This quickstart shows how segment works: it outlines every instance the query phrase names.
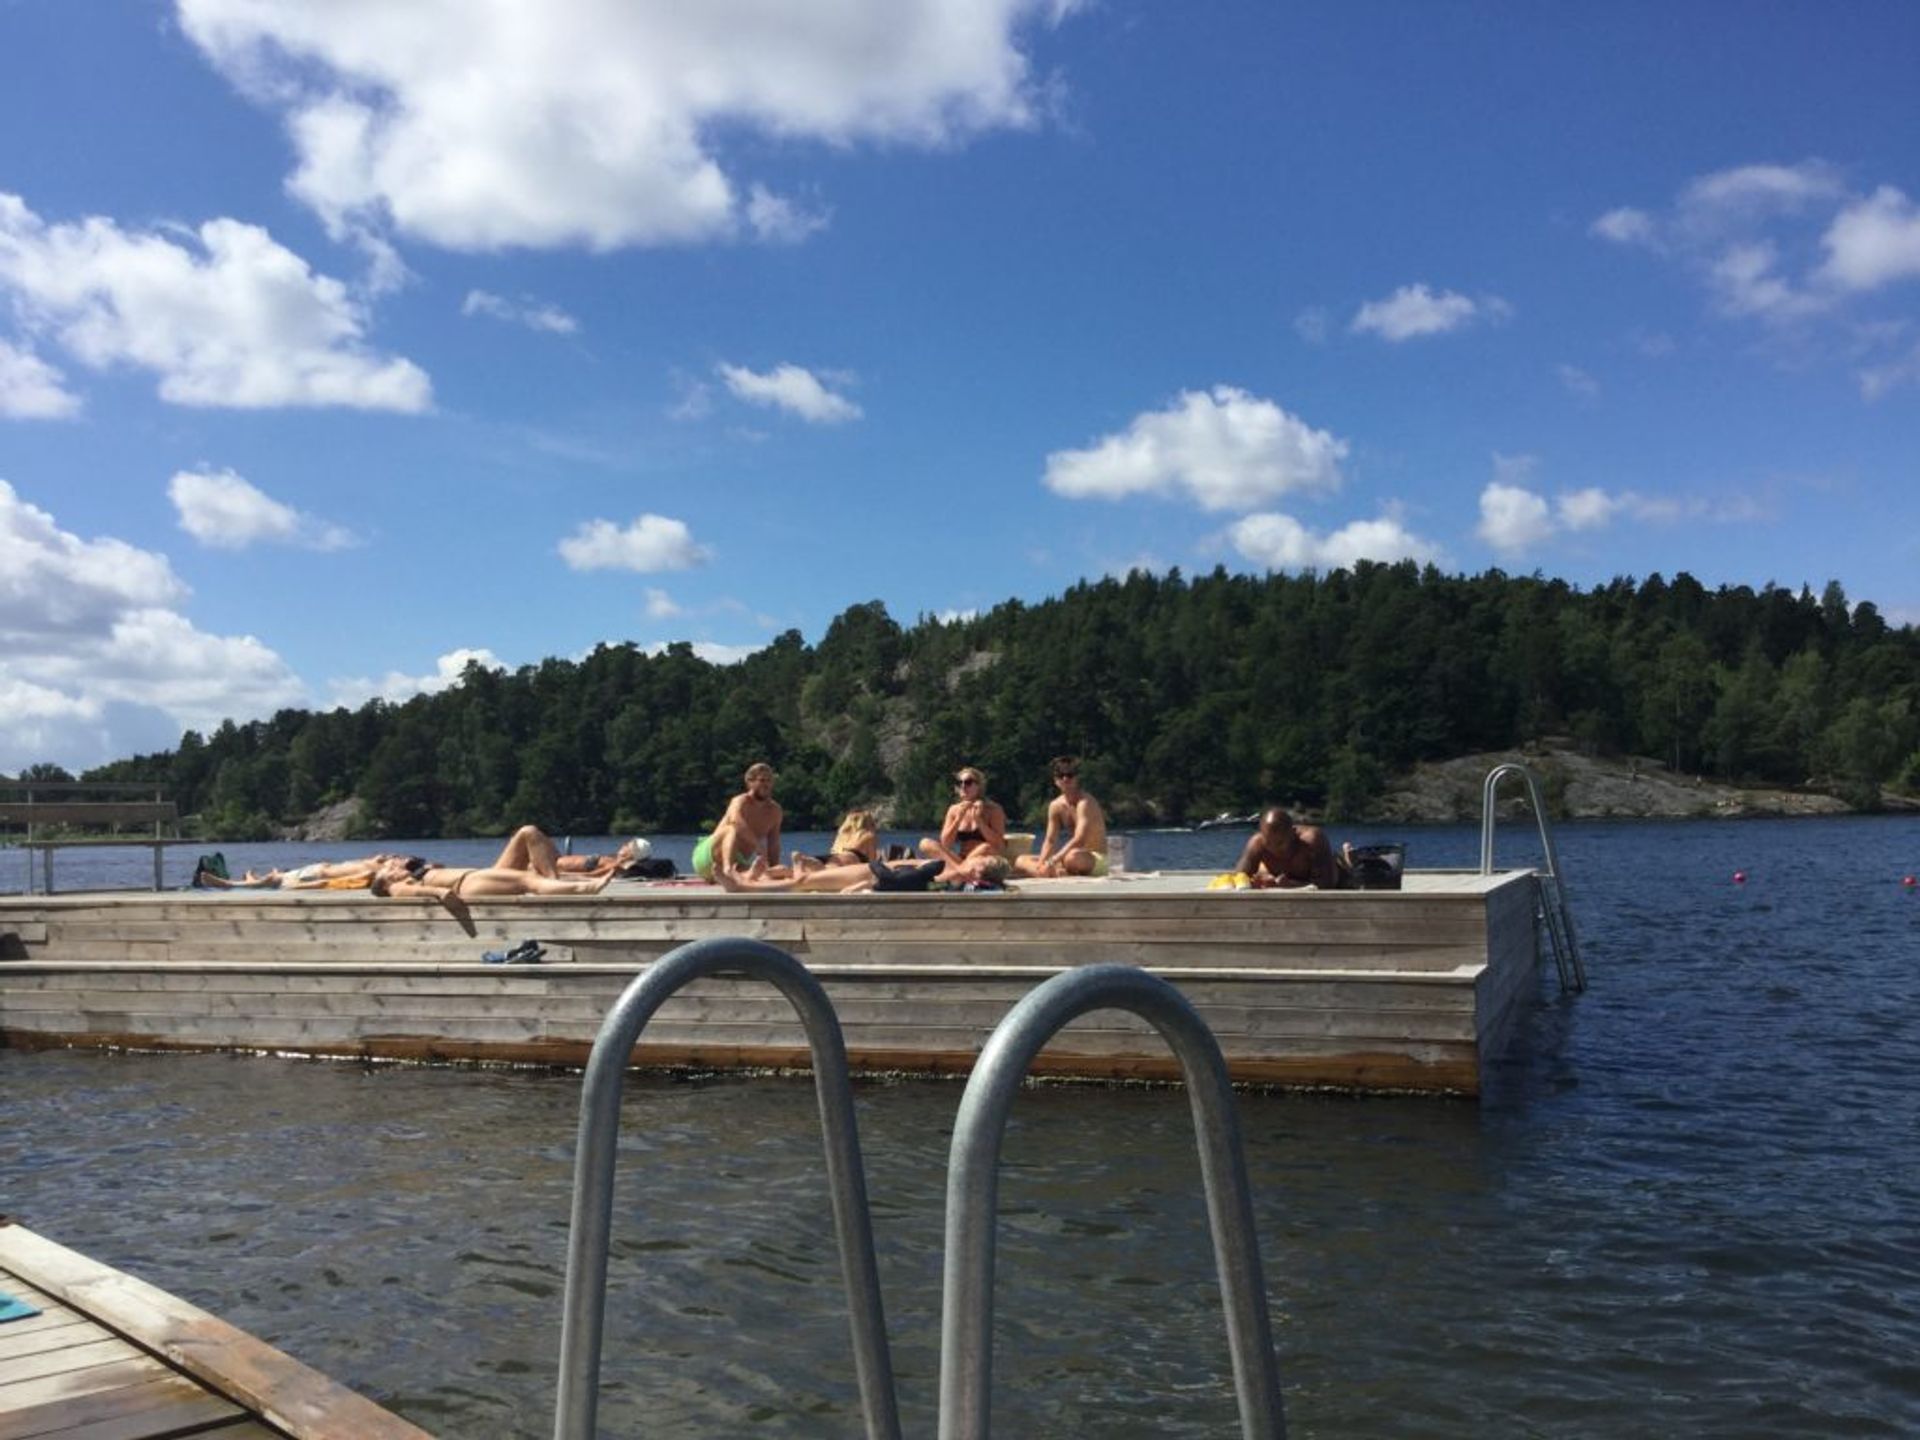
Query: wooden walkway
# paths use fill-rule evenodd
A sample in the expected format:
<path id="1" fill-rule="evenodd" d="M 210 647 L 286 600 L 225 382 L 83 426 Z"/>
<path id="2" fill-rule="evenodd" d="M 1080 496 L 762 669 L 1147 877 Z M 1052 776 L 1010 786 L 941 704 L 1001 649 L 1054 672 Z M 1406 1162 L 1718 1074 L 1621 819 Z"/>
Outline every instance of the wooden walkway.
<path id="1" fill-rule="evenodd" d="M 162 1440 L 199 1436 L 225 1440 L 429 1440 L 427 1433 L 199 1308 L 0 1218 L 0 1291 L 41 1311 L 32 1317 L 0 1322 L 0 1440 Z"/>

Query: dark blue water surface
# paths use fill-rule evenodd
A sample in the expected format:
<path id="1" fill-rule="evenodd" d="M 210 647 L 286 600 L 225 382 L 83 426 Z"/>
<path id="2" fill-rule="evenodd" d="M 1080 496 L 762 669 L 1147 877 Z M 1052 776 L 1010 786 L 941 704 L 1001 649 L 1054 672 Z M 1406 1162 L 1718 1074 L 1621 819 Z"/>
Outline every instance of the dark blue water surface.
<path id="1" fill-rule="evenodd" d="M 1920 820 L 1859 819 L 1562 826 L 1558 835 L 1593 987 L 1574 1001 L 1558 996 L 1550 972 L 1482 1102 L 1248 1094 L 1241 1099 L 1292 1433 L 1297 1436 L 1906 1436 L 1920 1430 L 1920 895 L 1899 883 L 1920 868 Z M 539 1436 L 550 1431 L 577 1076 L 264 1059 L 0 1052 L 0 1208 L 54 1237 L 196 1300 L 447 1437 Z M 856 1435 L 859 1428 L 809 1084 L 801 1079 L 631 1080 L 626 1104 L 602 1420 L 607 1435 Z M 1237 1434 L 1185 1104 L 1177 1091 L 1058 1086 L 1023 1095 L 1006 1151 L 998 1297 L 995 1432 L 1008 1437 Z M 857 1092 L 907 1432 L 933 1434 L 944 1172 L 957 1083 L 864 1083 Z M 1137 835 L 1135 866 L 1228 864 L 1240 836 Z M 1477 834 L 1437 828 L 1348 836 L 1408 840 L 1414 866 L 1474 863 Z M 351 850 L 261 847 L 228 851 L 240 865 Z M 1520 829 L 1502 837 L 1502 862 L 1532 858 Z M 489 846 L 434 843 L 447 860 L 479 858 Z"/>

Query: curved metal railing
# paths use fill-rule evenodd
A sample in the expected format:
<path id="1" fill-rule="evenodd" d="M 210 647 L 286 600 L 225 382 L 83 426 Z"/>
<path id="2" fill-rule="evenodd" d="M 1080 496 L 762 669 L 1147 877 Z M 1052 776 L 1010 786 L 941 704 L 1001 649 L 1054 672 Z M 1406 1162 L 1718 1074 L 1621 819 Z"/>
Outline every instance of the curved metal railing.
<path id="1" fill-rule="evenodd" d="M 993 1285 L 999 1154 L 1010 1106 L 1040 1048 L 1064 1025 L 1090 1010 L 1125 1009 L 1149 1021 L 1172 1048 L 1181 1065 L 1190 1099 L 1222 1293 L 1243 1437 L 1254 1440 L 1285 1436 L 1285 1425 L 1265 1288 L 1233 1095 L 1221 1051 L 1205 1023 L 1172 985 L 1130 965 L 1100 964 L 1071 969 L 1043 983 L 1014 1007 L 988 1040 L 964 1092 L 951 1146 L 946 1223 L 939 1408 L 939 1440 L 985 1440 L 989 1430 Z"/>
<path id="2" fill-rule="evenodd" d="M 848 1298 L 855 1366 L 869 1440 L 898 1440 L 900 1428 L 844 1041 L 834 1010 L 818 981 L 797 961 L 773 947 L 747 939 L 722 938 L 689 943 L 654 962 L 629 985 L 605 1017 L 587 1063 L 577 1147 L 554 1432 L 555 1440 L 589 1440 L 595 1432 L 620 1100 L 625 1070 L 641 1029 L 669 996 L 694 979 L 722 974 L 743 975 L 772 982 L 792 1002 L 807 1032 L 821 1116 L 830 1192 Z"/>
<path id="3" fill-rule="evenodd" d="M 1520 762 L 1504 762 L 1490 770 L 1483 784 L 1480 874 L 1492 875 L 1494 867 L 1494 839 L 1496 824 L 1496 797 L 1500 782 L 1511 774 L 1522 777 L 1537 823 L 1544 859 L 1544 870 L 1535 876 L 1539 891 L 1539 910 L 1550 939 L 1562 988 L 1576 992 L 1586 989 L 1586 979 L 1547 814 L 1533 773 Z"/>

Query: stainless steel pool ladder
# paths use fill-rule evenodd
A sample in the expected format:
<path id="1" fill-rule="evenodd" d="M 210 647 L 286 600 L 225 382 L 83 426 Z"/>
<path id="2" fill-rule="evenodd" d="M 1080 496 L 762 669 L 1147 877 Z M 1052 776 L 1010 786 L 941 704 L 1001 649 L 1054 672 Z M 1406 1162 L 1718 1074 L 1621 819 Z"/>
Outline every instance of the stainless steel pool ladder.
<path id="1" fill-rule="evenodd" d="M 1045 981 L 1014 1007 L 989 1038 L 963 1095 L 950 1153 L 938 1427 L 941 1440 L 986 1440 L 989 1425 L 993 1271 L 1000 1147 L 1010 1106 L 1039 1050 L 1060 1027 L 1093 1010 L 1119 1008 L 1143 1017 L 1166 1039 L 1179 1061 L 1190 1098 L 1225 1312 L 1243 1440 L 1284 1440 L 1285 1426 L 1268 1307 L 1234 1098 L 1219 1048 L 1206 1024 L 1173 986 L 1134 967 L 1108 964 L 1074 968 Z M 667 997 L 697 977 L 743 973 L 771 981 L 793 1002 L 807 1031 L 825 1138 L 829 1182 L 849 1303 L 856 1369 L 869 1440 L 898 1440 L 900 1431 L 845 1051 L 838 1021 L 824 991 L 803 965 L 771 946 L 745 939 L 712 939 L 681 946 L 636 978 L 608 1013 L 591 1052 L 583 1094 L 568 1254 L 555 1440 L 590 1440 L 595 1429 L 620 1089 L 639 1031 Z"/>
<path id="2" fill-rule="evenodd" d="M 1061 972 L 1029 993 L 997 1026 L 976 1063 L 962 1098 L 950 1151 L 945 1242 L 938 1440 L 985 1440 L 989 1433 L 993 1282 L 1000 1147 L 1010 1107 L 1040 1049 L 1064 1025 L 1090 1011 L 1121 1008 L 1148 1020 L 1168 1043 L 1180 1063 L 1193 1114 L 1244 1440 L 1278 1440 L 1286 1430 L 1266 1294 L 1235 1103 L 1224 1060 L 1210 1029 L 1173 985 L 1136 967 L 1098 963 Z"/>
<path id="3" fill-rule="evenodd" d="M 828 1181 L 848 1301 L 855 1364 L 868 1440 L 899 1440 L 900 1429 L 845 1047 L 837 1017 L 822 987 L 801 963 L 769 945 L 742 938 L 717 938 L 685 944 L 653 963 L 626 988 L 605 1017 L 589 1056 L 583 1086 L 564 1298 L 555 1440 L 591 1440 L 595 1433 L 619 1110 L 624 1074 L 640 1031 L 665 1000 L 692 980 L 725 973 L 768 980 L 795 1006 L 807 1035 L 822 1123 Z"/>
<path id="4" fill-rule="evenodd" d="M 1532 771 L 1519 762 L 1505 762 L 1491 769 L 1484 780 L 1480 868 L 1481 875 L 1493 874 L 1497 790 L 1502 779 L 1517 774 L 1523 780 L 1537 822 L 1545 868 L 1535 870 L 1537 905 L 1536 924 L 1543 924 L 1549 937 L 1562 989 L 1578 993 L 1586 989 L 1586 978 L 1551 831 L 1549 818 Z"/>

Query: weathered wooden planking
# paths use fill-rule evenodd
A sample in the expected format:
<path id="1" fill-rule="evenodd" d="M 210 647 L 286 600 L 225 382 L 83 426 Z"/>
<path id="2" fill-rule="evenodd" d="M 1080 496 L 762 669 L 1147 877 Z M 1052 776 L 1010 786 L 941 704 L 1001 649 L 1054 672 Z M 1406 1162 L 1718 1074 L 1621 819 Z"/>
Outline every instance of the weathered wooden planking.
<path id="1" fill-rule="evenodd" d="M 227 1323 L 163 1291 L 49 1241 L 22 1226 L 0 1221 L 0 1266 L 110 1330 L 116 1336 L 99 1344 L 118 1348 L 90 1371 L 76 1368 L 68 1374 L 111 1378 L 112 1383 L 96 1383 L 85 1394 L 150 1383 L 160 1362 L 188 1376 L 274 1428 L 257 1432 L 303 1440 L 432 1440 L 423 1431 Z M 0 1414 L 37 1407 L 76 1396 L 81 1391 L 6 1394 L 0 1387 Z M 169 1428 L 132 1434 L 175 1435 L 185 1431 Z"/>
<path id="2" fill-rule="evenodd" d="M 234 1440 L 246 1432 L 236 1427 L 245 1423 L 244 1412 L 224 1398 L 208 1392 L 193 1381 L 153 1362 L 147 1379 L 115 1389 L 74 1396 L 8 1410 L 0 1397 L 0 1440 L 170 1440 L 174 1437 L 211 1434 L 214 1440 Z M 263 1431 L 254 1426 L 253 1433 L 277 1436 L 279 1432 Z"/>

